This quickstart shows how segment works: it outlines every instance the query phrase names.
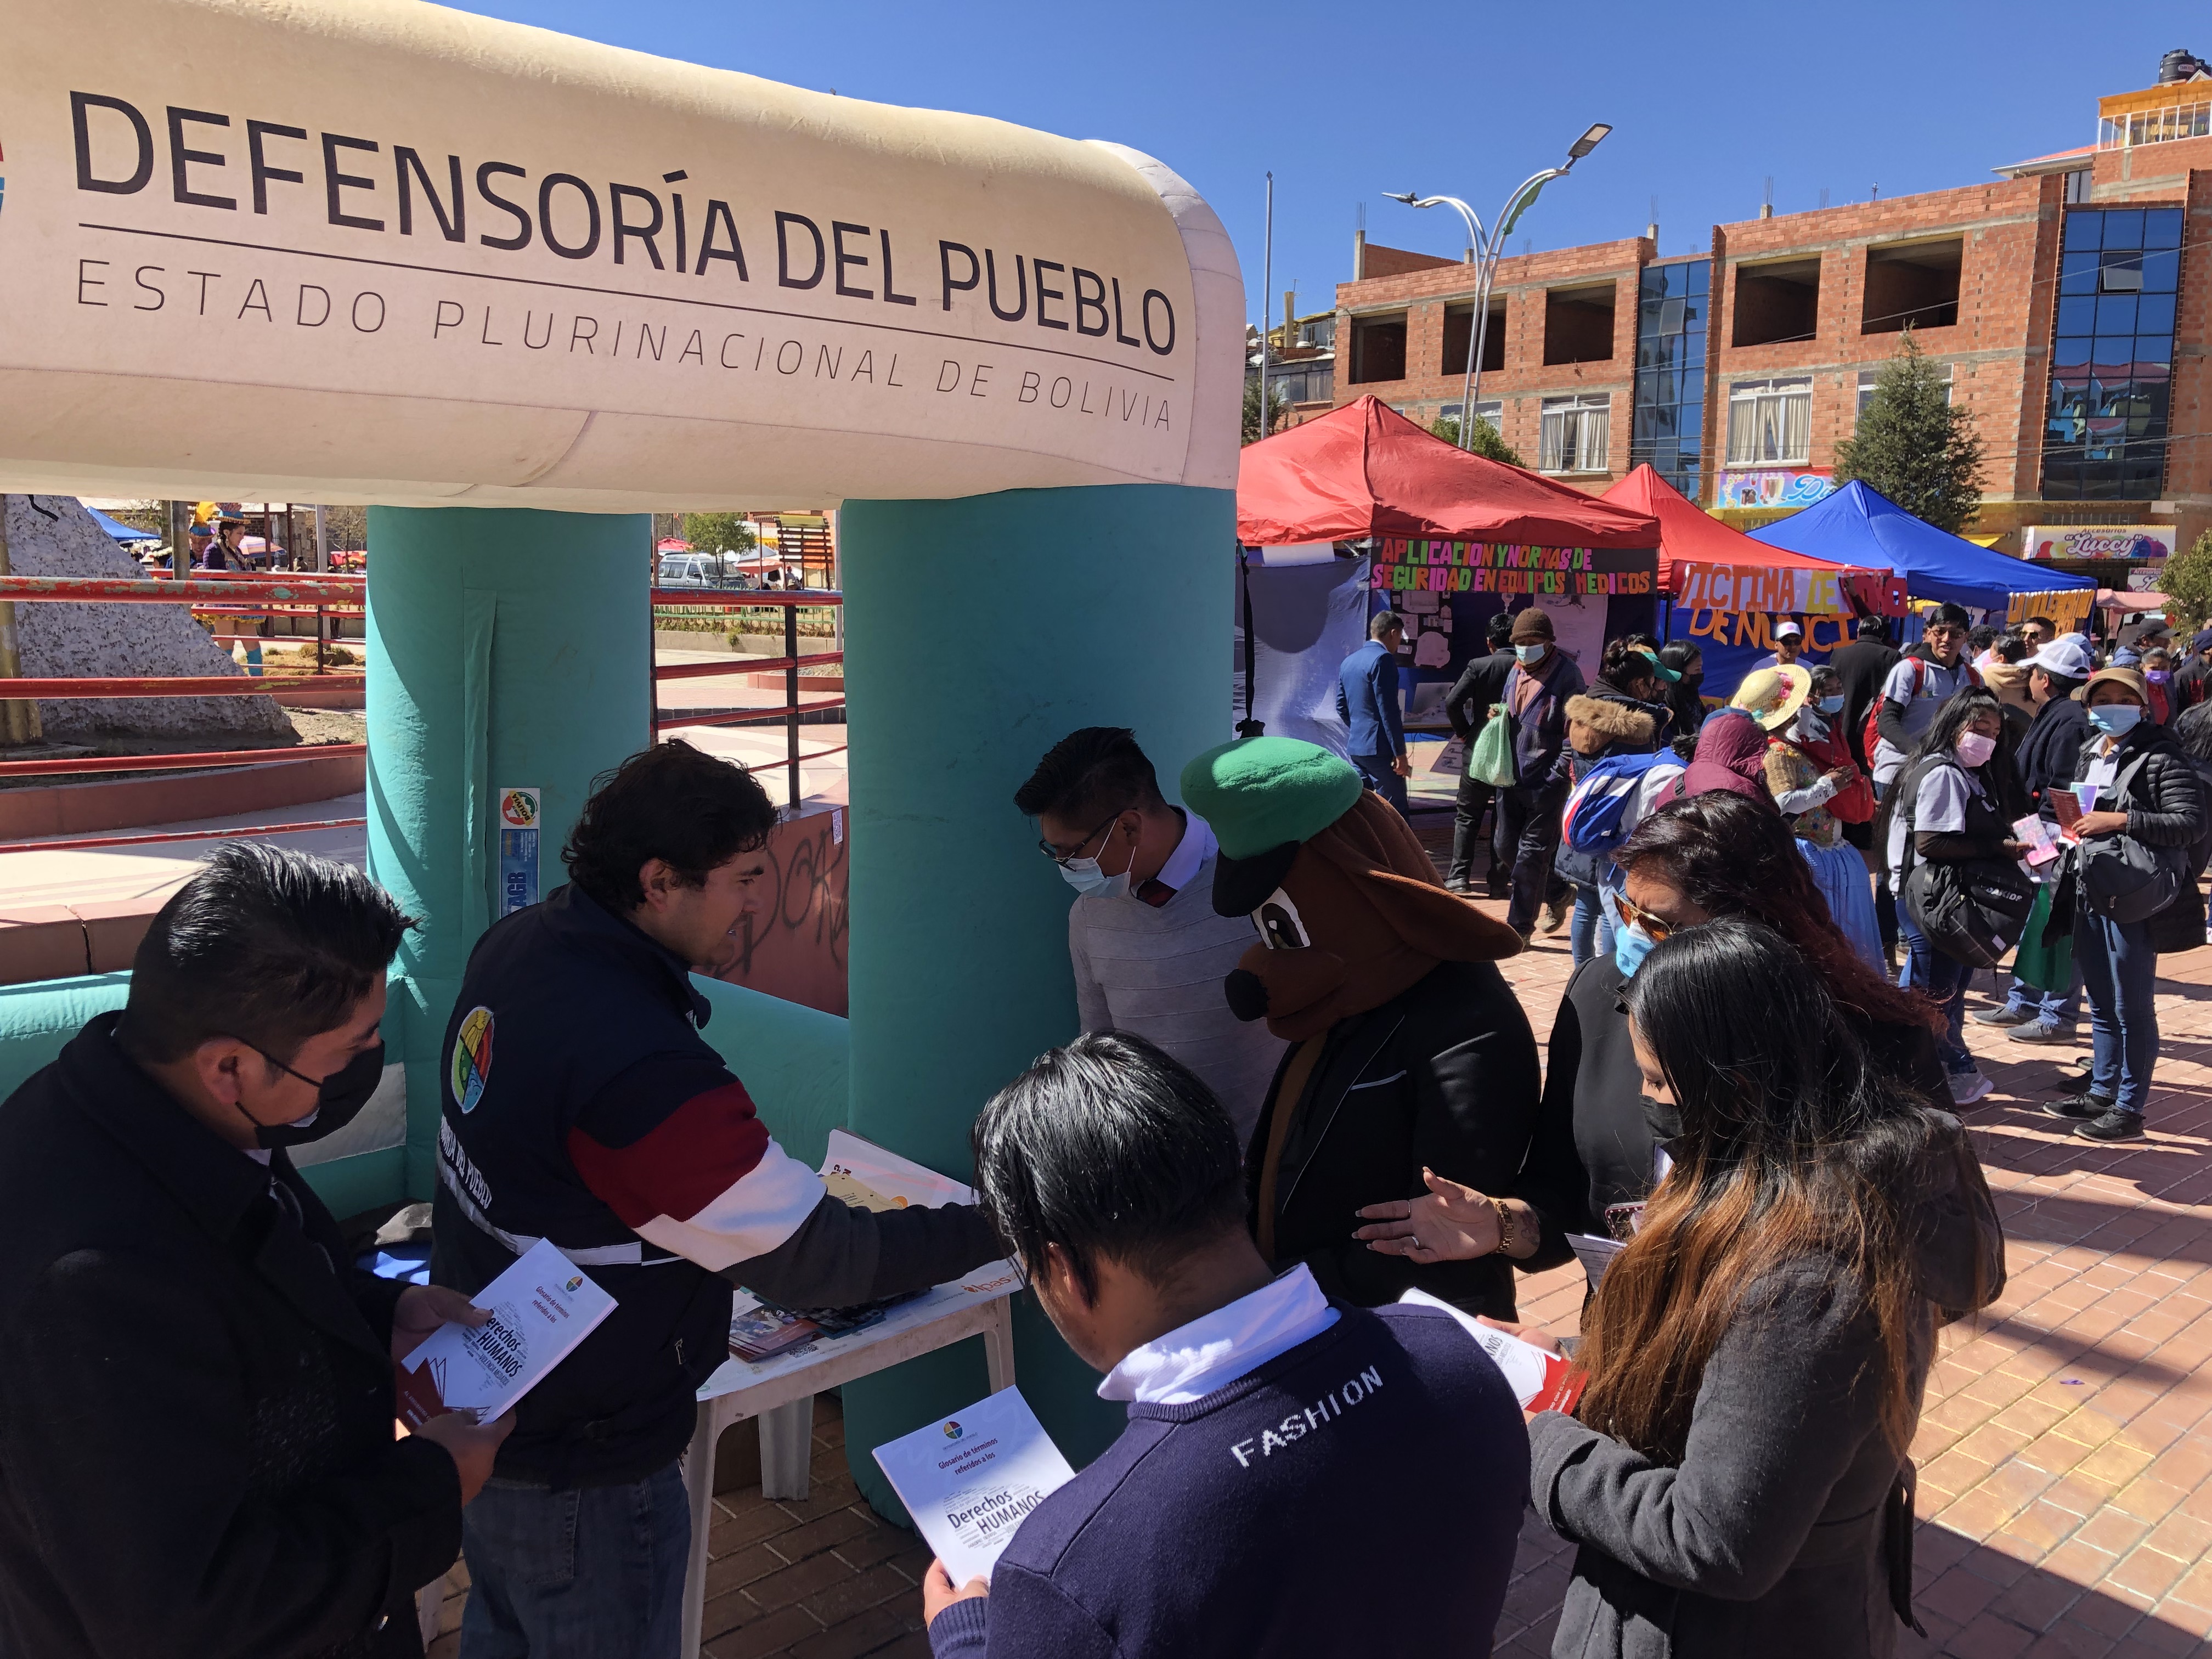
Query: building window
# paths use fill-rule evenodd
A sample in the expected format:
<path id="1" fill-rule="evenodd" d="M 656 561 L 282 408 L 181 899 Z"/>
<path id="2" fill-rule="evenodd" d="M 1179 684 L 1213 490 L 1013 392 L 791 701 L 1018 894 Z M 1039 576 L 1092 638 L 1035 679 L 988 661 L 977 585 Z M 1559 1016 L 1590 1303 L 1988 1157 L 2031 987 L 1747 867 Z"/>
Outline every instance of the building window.
<path id="1" fill-rule="evenodd" d="M 2100 122 L 2099 149 L 2112 149 L 2212 136 L 2212 103 L 2197 102 L 2105 118 Z"/>
<path id="2" fill-rule="evenodd" d="M 1578 362 L 1610 361 L 1613 356 L 1615 284 L 1610 283 L 1569 289 L 1554 289 L 1547 292 L 1543 363 L 1547 366 L 1562 366 Z"/>
<path id="3" fill-rule="evenodd" d="M 1336 319 L 1333 314 L 1307 320 L 1299 324 L 1296 330 L 1295 343 L 1302 346 L 1325 349 L 1334 346 Z"/>
<path id="4" fill-rule="evenodd" d="M 1732 345 L 1740 348 L 1780 343 L 1811 341 L 1817 337 L 1820 295 L 1820 260 L 1815 258 L 1737 267 Z"/>
<path id="5" fill-rule="evenodd" d="M 1650 464 L 1669 484 L 1694 501 L 1700 492 L 1711 260 L 1698 260 L 1646 266 L 1639 278 L 1635 387 L 1629 465 Z"/>
<path id="6" fill-rule="evenodd" d="M 1474 311 L 1471 305 L 1447 306 L 1444 315 L 1442 370 L 1445 374 L 1466 373 Z M 1480 371 L 1485 373 L 1504 370 L 1506 338 L 1506 300 L 1496 297 L 1489 301 L 1487 320 L 1483 335 Z"/>
<path id="7" fill-rule="evenodd" d="M 1352 344 L 1350 380 L 1356 384 L 1401 380 L 1406 377 L 1407 326 L 1404 314 L 1393 317 L 1355 319 L 1352 331 Z"/>
<path id="8" fill-rule="evenodd" d="M 2085 168 L 2068 172 L 2064 176 L 2065 181 L 2063 200 L 2067 205 L 2087 204 L 2091 199 L 2093 170 Z"/>
<path id="9" fill-rule="evenodd" d="M 1477 417 L 1488 422 L 1492 428 L 1503 435 L 1503 401 L 1499 399 L 1481 399 L 1475 402 L 1474 408 Z M 1439 406 L 1437 418 L 1458 422 L 1463 405 L 1457 402 Z"/>
<path id="10" fill-rule="evenodd" d="M 1858 376 L 1856 416 L 1862 418 L 1871 402 L 1881 370 L 1876 369 L 1860 370 Z M 1946 404 L 1952 402 L 1954 393 L 1953 365 L 1942 365 L 1940 368 Z"/>
<path id="11" fill-rule="evenodd" d="M 1727 459 L 1732 468 L 1806 464 L 1809 459 L 1811 381 L 1810 377 L 1735 382 L 1729 388 Z"/>
<path id="12" fill-rule="evenodd" d="M 2042 496 L 2049 500 L 2156 500 L 2164 484 L 2183 212 L 2179 208 L 2069 210 L 2065 216 L 2043 453 Z"/>
<path id="13" fill-rule="evenodd" d="M 1608 470 L 1607 456 L 1611 398 L 1607 393 L 1543 398 L 1541 407 L 1540 470 L 1549 472 L 1602 471 Z"/>
<path id="14" fill-rule="evenodd" d="M 1964 242 L 1962 237 L 1868 249 L 1863 303 L 1862 334 L 1872 334 L 1954 325 L 1958 321 Z"/>

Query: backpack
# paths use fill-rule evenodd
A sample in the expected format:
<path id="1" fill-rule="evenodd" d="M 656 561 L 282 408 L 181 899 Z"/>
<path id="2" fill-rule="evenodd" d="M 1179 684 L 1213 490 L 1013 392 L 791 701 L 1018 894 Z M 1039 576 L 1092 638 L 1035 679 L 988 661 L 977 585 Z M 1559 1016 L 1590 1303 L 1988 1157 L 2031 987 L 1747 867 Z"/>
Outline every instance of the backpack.
<path id="1" fill-rule="evenodd" d="M 1922 781 L 1944 760 L 1931 756 L 1911 770 L 1897 798 L 1893 813 L 1903 816 L 1902 872 L 1897 900 L 1915 927 L 1942 954 L 1975 968 L 1994 968 L 2023 936 L 2035 902 L 2036 884 L 2013 860 L 1997 858 L 1936 861 L 1920 861 L 1914 848 L 1916 801 Z"/>
<path id="2" fill-rule="evenodd" d="M 1869 768 L 1872 767 L 1875 755 L 1881 738 L 1878 728 L 1879 717 L 1886 699 L 1878 689 L 1865 714 L 1861 736 L 1861 752 L 1866 756 Z M 1913 671 L 1911 698 L 1916 700 L 1920 696 L 1926 676 L 1927 659 L 1917 657 L 1907 657 L 1900 659 L 1912 664 Z M 1983 683 L 1979 672 L 1970 664 L 1964 664 L 1967 684 L 1978 688 Z"/>
<path id="3" fill-rule="evenodd" d="M 1554 860 L 1554 870 L 1564 878 L 1583 885 L 1600 885 L 1611 866 L 1611 854 L 1657 803 L 1661 790 L 1681 775 L 1685 763 L 1668 749 L 1656 752 L 1606 757 L 1595 763 L 1571 792 L 1562 815 L 1561 839 Z"/>
<path id="4" fill-rule="evenodd" d="M 2193 885 L 2193 848 L 2151 846 L 2123 833 L 2084 838 L 2076 851 L 2080 897 L 2089 910 L 2124 924 L 2148 921 L 2174 904 L 2185 883 Z M 2112 785 L 2114 799 L 2125 803 L 2129 791 L 2153 751 L 2138 752 Z"/>

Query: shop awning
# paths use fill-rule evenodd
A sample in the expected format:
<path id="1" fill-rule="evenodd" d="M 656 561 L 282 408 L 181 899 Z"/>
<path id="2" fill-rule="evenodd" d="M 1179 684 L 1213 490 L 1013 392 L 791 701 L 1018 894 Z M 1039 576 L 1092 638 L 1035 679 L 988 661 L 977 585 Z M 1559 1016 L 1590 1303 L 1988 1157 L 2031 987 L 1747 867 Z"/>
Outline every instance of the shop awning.
<path id="1" fill-rule="evenodd" d="M 1474 455 L 1434 436 L 1370 395 L 1343 408 L 1243 449 L 1237 493 L 1239 540 L 1249 547 L 1379 538 L 1434 538 L 1486 544 L 1617 550 L 1653 548 L 1659 540 L 1659 526 L 1651 514 L 1596 498 L 1521 468 Z"/>

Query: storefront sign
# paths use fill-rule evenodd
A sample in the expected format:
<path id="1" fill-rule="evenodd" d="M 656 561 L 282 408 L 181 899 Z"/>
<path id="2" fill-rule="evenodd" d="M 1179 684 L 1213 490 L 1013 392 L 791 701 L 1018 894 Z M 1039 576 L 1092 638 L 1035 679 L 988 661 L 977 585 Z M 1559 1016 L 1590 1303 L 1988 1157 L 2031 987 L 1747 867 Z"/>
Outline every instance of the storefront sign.
<path id="1" fill-rule="evenodd" d="M 1713 564 L 1684 561 L 1674 565 L 1675 605 L 1691 611 L 1741 611 L 1815 616 L 1853 616 L 1867 613 L 1896 616 L 1905 614 L 1905 580 L 1890 573 Z"/>
<path id="2" fill-rule="evenodd" d="M 2177 532 L 2170 526 L 2030 526 L 2022 530 L 2023 557 L 2036 561 L 2131 561 L 2163 562 L 2174 555 Z"/>
<path id="3" fill-rule="evenodd" d="M 1656 556 L 1654 550 L 1609 550 L 1415 538 L 1382 538 L 1377 543 L 1370 586 L 1382 592 L 1479 592 L 1516 594 L 1649 595 L 1655 592 Z"/>
<path id="4" fill-rule="evenodd" d="M 1723 471 L 1717 477 L 1715 506 L 1723 508 L 1796 508 L 1812 505 L 1834 491 L 1838 486 L 1829 471 L 1809 469 L 1754 469 Z"/>

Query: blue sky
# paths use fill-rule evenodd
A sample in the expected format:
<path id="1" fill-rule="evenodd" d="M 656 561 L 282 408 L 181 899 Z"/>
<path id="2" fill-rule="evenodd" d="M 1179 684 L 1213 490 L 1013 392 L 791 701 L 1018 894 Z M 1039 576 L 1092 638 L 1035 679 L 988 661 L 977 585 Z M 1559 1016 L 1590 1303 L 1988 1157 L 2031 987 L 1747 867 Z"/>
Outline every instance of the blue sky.
<path id="1" fill-rule="evenodd" d="M 1276 174 L 1274 294 L 1296 284 L 1302 310 L 1322 308 L 1348 271 L 1356 211 L 1364 202 L 1370 240 L 1450 256 L 1465 239 L 1449 209 L 1415 212 L 1381 196 L 1404 188 L 1466 197 L 1486 219 L 1507 189 L 1556 159 L 1590 121 L 1611 121 L 1614 135 L 1527 215 L 1510 246 L 1555 247 L 1638 234 L 1657 210 L 1662 254 L 1705 247 L 1712 222 L 1755 216 L 1769 174 L 1778 213 L 1853 200 L 1988 181 L 1992 166 L 2093 142 L 2097 96 L 2152 84 L 2161 52 L 2182 46 L 2212 60 L 2212 10 L 2173 0 L 2143 0 L 2115 10 L 2041 0 L 1873 0 L 1820 7 L 1585 0 L 1581 5 L 1120 3 L 1072 5 L 1011 0 L 758 5 L 748 0 L 500 0 L 465 9 L 850 96 L 978 112 L 1074 137 L 1111 138 L 1156 155 L 1189 179 L 1218 210 L 1243 258 L 1249 306 L 1259 316 L 1264 173 Z"/>

